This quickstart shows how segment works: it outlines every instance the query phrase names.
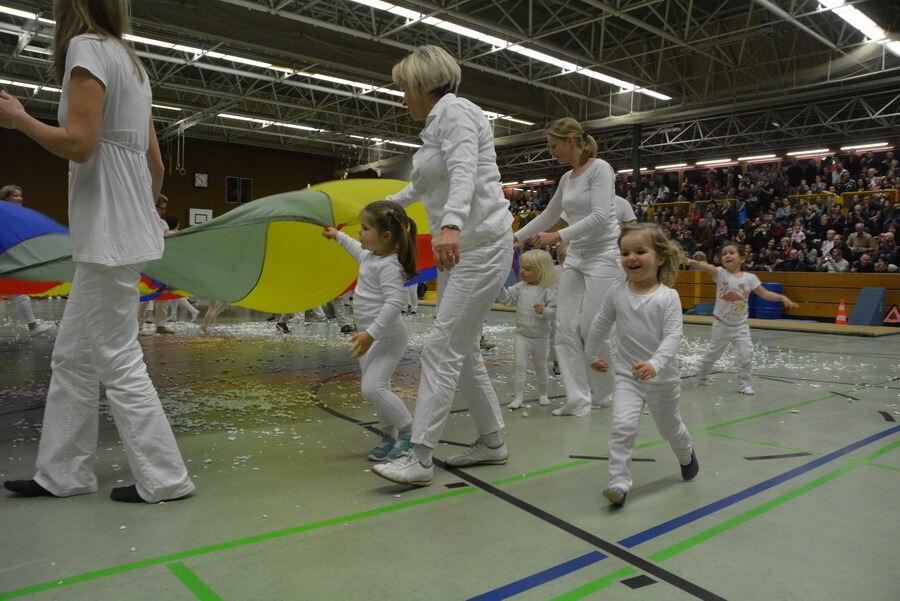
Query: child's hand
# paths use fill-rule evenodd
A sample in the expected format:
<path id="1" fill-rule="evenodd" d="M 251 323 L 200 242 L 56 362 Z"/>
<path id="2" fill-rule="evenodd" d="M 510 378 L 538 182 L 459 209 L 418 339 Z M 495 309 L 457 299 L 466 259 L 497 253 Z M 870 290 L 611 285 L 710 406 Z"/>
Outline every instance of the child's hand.
<path id="1" fill-rule="evenodd" d="M 609 368 L 609 364 L 602 360 L 598 359 L 590 364 L 590 367 L 594 370 L 600 372 L 606 372 Z"/>
<path id="2" fill-rule="evenodd" d="M 690 258 L 685 256 L 681 258 L 681 263 L 686 265 L 690 265 L 691 264 L 693 260 Z"/>
<path id="3" fill-rule="evenodd" d="M 370 336 L 366 330 L 355 334 L 351 337 L 352 345 L 350 351 L 351 358 L 357 359 L 363 356 L 367 352 L 374 342 L 374 340 L 371 335 Z"/>
<path id="4" fill-rule="evenodd" d="M 789 297 L 784 296 L 782 299 L 783 304 L 786 308 L 791 309 L 795 309 L 799 307 L 799 305 L 795 302 L 788 298 Z"/>
<path id="5" fill-rule="evenodd" d="M 337 236 L 340 231 L 331 226 L 323 226 L 323 231 L 322 233 L 323 237 L 334 240 Z"/>
<path id="6" fill-rule="evenodd" d="M 535 304 L 533 307 L 534 312 L 538 315 L 542 315 L 544 311 L 542 305 L 540 304 Z"/>
<path id="7" fill-rule="evenodd" d="M 656 373 L 654 368 L 650 362 L 645 361 L 635 364 L 633 367 L 633 374 L 634 378 L 640 381 L 645 381 L 655 377 Z"/>

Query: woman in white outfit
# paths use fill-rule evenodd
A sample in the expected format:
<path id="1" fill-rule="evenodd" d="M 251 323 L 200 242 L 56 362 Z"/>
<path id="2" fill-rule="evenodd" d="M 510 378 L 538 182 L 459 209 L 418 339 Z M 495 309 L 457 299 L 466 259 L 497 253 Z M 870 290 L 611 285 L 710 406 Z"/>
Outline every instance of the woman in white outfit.
<path id="1" fill-rule="evenodd" d="M 553 411 L 554 415 L 586 416 L 590 413 L 593 394 L 599 401 L 612 391 L 612 380 L 609 374 L 589 373 L 583 339 L 606 293 L 614 283 L 622 278 L 617 241 L 620 230 L 614 202 L 614 171 L 608 163 L 596 157 L 596 141 L 572 118 L 563 118 L 551 123 L 547 130 L 549 152 L 559 163 L 572 165 L 572 169 L 562 176 L 556 192 L 543 212 L 516 233 L 517 243 L 533 237 L 537 243 L 551 246 L 560 242 L 567 242 L 567 251 L 558 287 L 555 350 L 567 398 L 565 404 Z M 569 225 L 555 232 L 548 232 L 560 218 L 564 211 Z M 608 357 L 608 348 L 604 347 L 599 350 Z"/>
<path id="2" fill-rule="evenodd" d="M 37 336 L 49 331 L 54 327 L 51 324 L 39 323 L 34 314 L 30 297 L 27 295 L 23 294 L 21 295 L 13 295 L 11 299 L 15 302 L 21 321 L 27 325 L 30 336 Z M 7 201 L 20 206 L 23 206 L 23 192 L 21 187 L 13 184 L 0 186 L 0 200 Z"/>
<path id="3" fill-rule="evenodd" d="M 98 484 L 94 469 L 99 423 L 99 389 L 102 382 L 136 484 L 112 489 L 112 500 L 130 502 L 155 502 L 183 497 L 194 489 L 154 386 L 150 380 L 137 339 L 138 279 L 145 262 L 162 257 L 163 243 L 153 202 L 162 185 L 164 170 L 151 116 L 151 93 L 148 77 L 131 48 L 122 40 L 129 23 L 128 0 L 56 0 L 53 14 L 57 21 L 54 48 L 55 73 L 62 89 L 58 115 L 60 127 L 49 126 L 28 115 L 16 99 L 0 91 L 0 126 L 17 129 L 56 155 L 69 160 L 69 219 L 75 274 L 52 357 L 52 370 L 34 479 L 5 482 L 6 488 L 23 496 L 69 496 L 97 491 Z"/>
<path id="4" fill-rule="evenodd" d="M 420 200 L 424 204 L 433 242 L 435 262 L 439 270 L 438 298 L 433 327 L 421 353 L 421 378 L 414 415 L 410 452 L 389 463 L 375 465 L 373 472 L 396 483 L 430 485 L 433 476 L 432 453 L 446 424 L 457 384 L 474 420 L 478 438 L 468 453 L 447 459 L 448 465 L 459 466 L 506 463 L 507 451 L 499 430 L 504 426 L 497 396 L 487 375 L 478 343 L 482 324 L 505 281 L 512 262 L 512 217 L 501 189 L 491 126 L 480 107 L 455 95 L 462 76 L 458 64 L 445 50 L 432 46 L 419 47 L 393 68 L 393 80 L 405 93 L 404 99 L 413 119 L 426 122 L 420 135 L 423 144 L 414 155 L 411 183 L 400 192 L 387 198 L 404 206 Z"/>

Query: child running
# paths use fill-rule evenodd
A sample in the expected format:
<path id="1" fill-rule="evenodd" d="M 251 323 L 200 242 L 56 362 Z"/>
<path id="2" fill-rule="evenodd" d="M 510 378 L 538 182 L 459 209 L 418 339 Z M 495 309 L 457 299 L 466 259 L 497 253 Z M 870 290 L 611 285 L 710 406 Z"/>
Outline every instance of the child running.
<path id="1" fill-rule="evenodd" d="M 520 258 L 520 273 L 521 281 L 510 287 L 502 289 L 498 296 L 497 301 L 506 305 L 516 307 L 516 323 L 515 346 L 516 370 L 514 389 L 514 400 L 508 404 L 508 408 L 515 409 L 522 407 L 528 360 L 532 359 L 535 367 L 540 405 L 549 405 L 548 390 L 548 368 L 549 338 L 551 326 L 555 319 L 556 297 L 556 276 L 551 256 L 547 251 L 534 249 L 523 253 Z"/>
<path id="2" fill-rule="evenodd" d="M 367 456 L 372 461 L 393 460 L 412 448 L 410 441 L 412 417 L 403 401 L 391 389 L 390 379 L 407 347 L 407 330 L 399 315 L 408 305 L 408 295 L 403 283 L 416 275 L 416 226 L 399 204 L 389 201 L 377 201 L 367 205 L 360 213 L 359 242 L 330 226 L 324 227 L 323 236 L 337 241 L 361 265 L 353 297 L 353 309 L 358 331 L 353 335 L 350 356 L 359 360 L 361 372 L 361 389 L 363 397 L 377 408 L 382 439 Z"/>
<path id="3" fill-rule="evenodd" d="M 707 273 L 714 277 L 717 288 L 711 339 L 709 348 L 701 360 L 699 371 L 698 385 L 708 386 L 708 374 L 713 365 L 730 343 L 734 348 L 738 363 L 738 389 L 740 393 L 753 396 L 750 377 L 753 349 L 748 320 L 748 300 L 751 290 L 767 301 L 780 302 L 787 308 L 795 308 L 799 306 L 786 296 L 772 292 L 763 287 L 759 279 L 755 274 L 741 271 L 741 266 L 744 260 L 740 244 L 726 240 L 721 251 L 721 267 L 717 267 L 706 262 L 683 258 L 684 263 Z"/>
<path id="4" fill-rule="evenodd" d="M 586 349 L 588 357 L 597 357 L 597 349 L 615 324 L 613 340 L 616 353 L 613 404 L 609 441 L 609 485 L 602 493 L 613 505 L 622 506 L 632 485 L 630 464 L 641 413 L 646 402 L 661 435 L 668 441 L 680 464 L 683 480 L 692 480 L 700 470 L 689 432 L 680 418 L 680 376 L 676 355 L 682 339 L 682 318 L 679 294 L 669 286 L 674 283 L 682 251 L 678 245 L 668 239 L 657 224 L 642 223 L 624 227 L 619 239 L 622 266 L 627 279 L 613 287 L 605 298 L 588 332 Z M 595 358 L 590 365 L 595 371 L 609 370 L 607 359 Z"/>

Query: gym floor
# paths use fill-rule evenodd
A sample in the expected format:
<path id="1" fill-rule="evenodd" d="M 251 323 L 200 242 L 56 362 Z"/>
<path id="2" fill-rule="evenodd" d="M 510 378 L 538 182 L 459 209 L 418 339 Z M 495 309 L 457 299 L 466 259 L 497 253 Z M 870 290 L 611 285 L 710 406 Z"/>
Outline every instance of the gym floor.
<path id="1" fill-rule="evenodd" d="M 685 325 L 685 342 L 679 355 L 683 377 L 681 412 L 694 440 L 702 471 L 693 482 L 682 482 L 676 460 L 647 415 L 642 422 L 632 465 L 635 484 L 624 507 L 614 510 L 602 496 L 610 409 L 596 410 L 587 418 L 555 417 L 537 403 L 531 374 L 528 408 L 505 412 L 510 460 L 506 465 L 456 469 L 439 466 L 431 487 L 410 489 L 375 477 L 366 455 L 375 442 L 373 409 L 360 399 L 358 365 L 347 356 L 349 341 L 333 321 L 294 326 L 291 334 L 279 334 L 263 314 L 231 307 L 204 337 L 196 324 L 177 322 L 175 334 L 141 337 L 145 358 L 198 489 L 190 499 L 147 506 L 110 502 L 109 490 L 132 480 L 110 416 L 103 404 L 97 467 L 101 492 L 67 499 L 19 498 L 0 490 L 0 600 L 362 600 L 565 599 L 894 600 L 899 598 L 896 501 L 900 492 L 900 347 L 897 336 L 865 337 L 755 330 L 754 397 L 737 394 L 731 353 L 719 360 L 709 388 L 697 388 L 693 373 L 711 332 L 708 325 Z M 52 338 L 29 338 L 11 302 L 0 302 L 0 480 L 32 477 L 47 385 Z M 514 313 L 492 311 L 484 332 L 497 346 L 484 356 L 503 405 L 512 399 Z M 418 377 L 417 355 L 427 334 L 434 309 L 421 305 L 418 314 L 406 318 L 411 346 L 394 379 L 394 389 L 413 407 Z M 476 436 L 462 399 L 457 399 L 436 458 L 452 455 Z M 65 300 L 41 299 L 33 302 L 39 319 L 59 319 Z M 564 391 L 554 378 L 549 394 L 558 403 Z"/>

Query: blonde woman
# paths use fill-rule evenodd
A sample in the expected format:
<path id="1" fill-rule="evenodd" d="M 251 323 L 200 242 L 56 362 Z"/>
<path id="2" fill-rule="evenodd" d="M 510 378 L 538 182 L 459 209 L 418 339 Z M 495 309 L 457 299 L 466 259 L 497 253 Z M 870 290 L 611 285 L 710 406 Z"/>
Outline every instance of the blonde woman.
<path id="1" fill-rule="evenodd" d="M 53 13 L 57 22 L 54 43 L 54 70 L 62 89 L 59 110 L 59 127 L 44 124 L 27 114 L 17 99 L 0 91 L 0 126 L 19 130 L 52 153 L 69 160 L 69 224 L 76 271 L 53 351 L 51 377 L 34 479 L 5 482 L 6 488 L 22 496 L 70 496 L 98 491 L 98 482 L 94 471 L 98 426 L 99 386 L 103 384 L 136 484 L 112 489 L 111 499 L 126 502 L 153 502 L 181 498 L 194 489 L 156 391 L 148 375 L 137 339 L 138 277 L 145 262 L 162 257 L 163 241 L 153 203 L 161 188 L 164 170 L 151 116 L 151 93 L 147 74 L 123 38 L 129 27 L 128 0 L 55 0 Z"/>
<path id="2" fill-rule="evenodd" d="M 549 152 L 559 163 L 573 166 L 561 178 L 556 192 L 543 212 L 516 233 L 517 244 L 533 237 L 536 243 L 550 246 L 564 241 L 568 246 L 558 287 L 555 349 L 567 398 L 565 404 L 552 412 L 555 416 L 572 415 L 581 417 L 589 414 L 593 403 L 595 407 L 605 406 L 607 396 L 612 392 L 612 378 L 607 374 L 589 373 L 583 339 L 607 291 L 622 278 L 617 241 L 620 230 L 614 199 L 614 172 L 608 163 L 596 157 L 596 142 L 573 118 L 562 118 L 551 123 L 547 130 Z M 564 212 L 568 226 L 553 232 L 549 232 Z M 608 356 L 608 348 L 602 347 L 601 352 Z"/>
<path id="3" fill-rule="evenodd" d="M 478 438 L 468 453 L 446 459 L 450 466 L 506 463 L 508 454 L 500 432 L 504 425 L 498 400 L 485 369 L 479 345 L 481 326 L 506 278 L 512 262 L 512 217 L 501 189 L 491 126 L 480 107 L 455 95 L 461 79 L 461 71 L 454 58 L 441 48 L 423 45 L 393 67 L 393 81 L 405 92 L 404 101 L 413 120 L 426 122 L 420 136 L 423 143 L 414 156 L 410 185 L 388 199 L 404 206 L 422 200 L 433 237 L 434 258 L 438 269 L 438 302 L 432 329 L 421 353 L 421 376 L 412 429 L 413 450 L 391 462 L 374 466 L 373 472 L 393 482 L 424 486 L 430 484 L 433 476 L 432 453 L 446 424 L 457 384 L 474 420 Z"/>

